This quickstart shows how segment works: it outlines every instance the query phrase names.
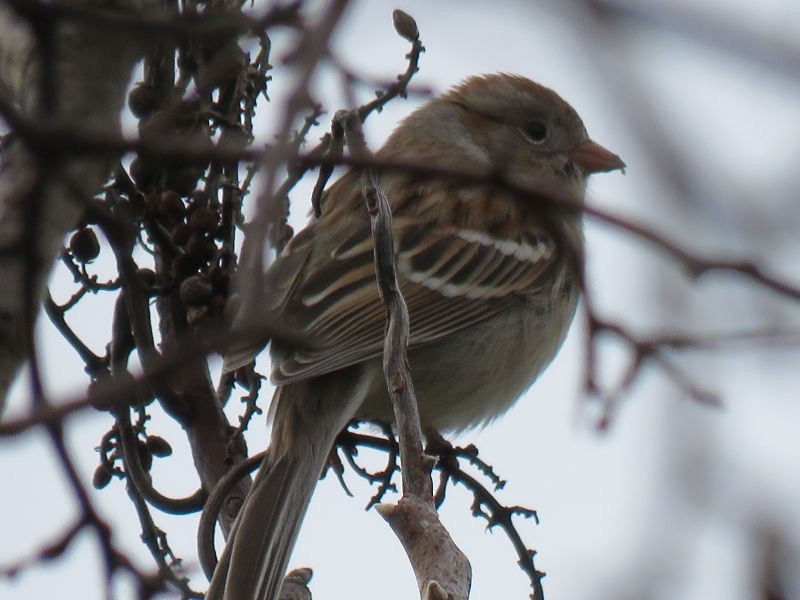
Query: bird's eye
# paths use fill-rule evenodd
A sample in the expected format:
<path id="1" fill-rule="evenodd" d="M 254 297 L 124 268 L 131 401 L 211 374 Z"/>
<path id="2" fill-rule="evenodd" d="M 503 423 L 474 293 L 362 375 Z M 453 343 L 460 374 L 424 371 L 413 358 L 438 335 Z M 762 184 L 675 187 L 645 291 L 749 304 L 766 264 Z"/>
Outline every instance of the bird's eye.
<path id="1" fill-rule="evenodd" d="M 547 127 L 544 122 L 537 120 L 528 123 L 523 127 L 523 131 L 526 137 L 533 143 L 541 143 L 546 139 L 548 131 L 547 132 Z"/>

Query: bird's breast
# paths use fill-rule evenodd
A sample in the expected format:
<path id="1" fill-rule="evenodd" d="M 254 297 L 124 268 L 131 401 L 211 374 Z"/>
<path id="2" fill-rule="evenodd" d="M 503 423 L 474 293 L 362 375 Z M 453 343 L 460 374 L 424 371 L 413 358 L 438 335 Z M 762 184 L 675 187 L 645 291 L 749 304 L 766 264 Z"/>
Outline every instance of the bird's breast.
<path id="1" fill-rule="evenodd" d="M 469 328 L 432 343 L 412 349 L 408 354 L 412 377 L 423 423 L 442 431 L 456 432 L 486 424 L 506 412 L 529 387 L 550 362 L 562 344 L 575 311 L 578 294 L 572 289 L 564 289 L 561 301 L 523 298 L 505 311 Z M 364 419 L 392 420 L 392 412 L 381 370 L 381 359 L 374 359 L 374 368 L 367 369 L 373 378 L 370 391 L 357 416 Z"/>

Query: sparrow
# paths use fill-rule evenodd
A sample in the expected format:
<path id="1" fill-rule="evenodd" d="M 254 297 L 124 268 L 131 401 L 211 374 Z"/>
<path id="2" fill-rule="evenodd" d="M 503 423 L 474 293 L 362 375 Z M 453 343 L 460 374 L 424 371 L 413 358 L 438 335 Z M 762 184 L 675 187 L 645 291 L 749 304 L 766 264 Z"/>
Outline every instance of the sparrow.
<path id="1" fill-rule="evenodd" d="M 580 290 L 574 259 L 583 253 L 582 218 L 576 211 L 543 211 L 541 204 L 492 184 L 461 183 L 455 178 L 422 178 L 411 169 L 383 173 L 379 179 L 388 197 L 393 219 L 398 279 L 409 310 L 410 326 L 408 357 L 423 426 L 451 433 L 487 424 L 508 410 L 539 376 L 561 347 L 575 312 Z M 269 340 L 273 367 L 272 435 L 268 455 L 255 480 L 230 536 L 206 597 L 210 600 L 277 600 L 301 522 L 337 435 L 352 419 L 392 421 L 393 416 L 382 368 L 385 314 L 376 283 L 370 222 L 363 197 L 360 171 L 350 170 L 324 193 L 321 213 L 291 240 L 264 275 L 262 311 L 291 334 Z M 472 77 L 423 105 L 402 121 L 376 155 L 379 160 L 466 172 L 501 172 L 517 185 L 582 200 L 590 174 L 625 169 L 623 160 L 590 139 L 577 112 L 554 91 L 521 76 L 502 73 Z M 262 346 L 250 344 L 233 348 L 225 358 L 224 369 L 230 371 L 251 362 Z"/>

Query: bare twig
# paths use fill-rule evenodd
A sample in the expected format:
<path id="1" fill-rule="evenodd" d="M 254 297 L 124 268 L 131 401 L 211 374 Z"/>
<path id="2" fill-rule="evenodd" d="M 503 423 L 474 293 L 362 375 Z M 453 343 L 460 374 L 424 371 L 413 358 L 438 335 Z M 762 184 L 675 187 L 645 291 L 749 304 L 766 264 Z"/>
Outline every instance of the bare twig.
<path id="1" fill-rule="evenodd" d="M 224 477 L 220 479 L 216 486 L 209 496 L 202 512 L 197 535 L 198 555 L 202 569 L 207 578 L 211 580 L 218 561 L 214 545 L 214 528 L 220 512 L 231 491 L 242 479 L 262 466 L 267 453 L 262 452 L 249 457 L 244 461 L 234 466 Z M 235 507 L 236 512 L 241 507 Z"/>
<path id="2" fill-rule="evenodd" d="M 390 525 L 406 550 L 416 575 L 420 596 L 424 600 L 437 598 L 468 599 L 471 585 L 471 568 L 468 560 L 456 545 L 440 521 L 434 507 L 431 474 L 433 462 L 423 451 L 419 411 L 408 365 L 407 352 L 409 329 L 408 310 L 397 279 L 391 214 L 388 199 L 375 172 L 368 170 L 363 174 L 363 194 L 370 217 L 374 250 L 376 277 L 381 298 L 386 308 L 386 322 L 383 361 L 385 379 L 394 410 L 394 417 L 399 439 L 403 496 L 396 505 L 381 504 L 375 508 Z M 348 147 L 355 156 L 369 156 L 357 112 L 339 115 Z"/>
<path id="3" fill-rule="evenodd" d="M 409 84 L 413 76 L 419 69 L 420 56 L 425 50 L 420 38 L 416 23 L 407 13 L 398 9 L 393 12 L 393 21 L 398 34 L 411 43 L 412 47 L 406 57 L 408 64 L 406 71 L 398 76 L 396 81 L 386 89 L 376 92 L 376 98 L 370 102 L 361 106 L 357 110 L 360 121 L 364 123 L 367 117 L 374 111 L 380 112 L 386 104 L 397 97 L 406 98 Z"/>
<path id="4" fill-rule="evenodd" d="M 371 472 L 357 463 L 355 459 L 359 446 L 366 445 L 367 436 L 359 435 L 347 428 L 337 437 L 336 448 L 343 453 L 348 463 L 357 474 L 368 481 L 371 485 L 378 484 L 378 489 L 366 505 L 366 511 L 380 503 L 388 492 L 396 492 L 397 488 L 392 481 L 393 476 L 399 469 L 398 459 L 399 447 L 395 439 L 394 434 L 390 426 L 385 424 L 379 424 L 388 444 L 379 448 L 387 453 L 386 465 L 381 471 Z M 357 424 L 350 424 L 354 428 Z M 340 483 L 344 484 L 340 478 Z"/>
<path id="5" fill-rule="evenodd" d="M 108 370 L 108 357 L 99 357 L 82 341 L 70 326 L 66 323 L 65 314 L 66 309 L 56 304 L 48 292 L 44 302 L 45 311 L 50 319 L 62 335 L 73 347 L 86 365 L 86 370 L 93 378 Z"/>
<path id="6" fill-rule="evenodd" d="M 625 20 L 658 29 L 677 33 L 724 50 L 744 60 L 750 61 L 792 79 L 800 78 L 800 45 L 788 40 L 782 41 L 771 35 L 758 31 L 744 23 L 725 18 L 724 13 L 713 15 L 706 11 L 698 10 L 701 5 L 688 5 L 644 4 L 627 0 L 582 0 L 585 4 L 606 18 Z"/>
<path id="7" fill-rule="evenodd" d="M 266 162 L 268 166 L 265 178 L 265 193 L 256 200 L 256 213 L 241 251 L 243 271 L 248 271 L 256 278 L 263 270 L 263 251 L 268 241 L 274 245 L 274 238 L 282 233 L 280 226 L 286 221 L 287 215 L 283 199 L 275 196 L 275 184 L 279 165 L 291 158 L 292 141 L 290 135 L 296 117 L 305 107 L 316 105 L 311 99 L 310 84 L 322 58 L 329 52 L 328 43 L 348 4 L 348 0 L 335 0 L 328 5 L 316 28 L 307 31 L 298 44 L 288 61 L 295 66 L 298 75 L 295 87 L 288 100 L 281 120 L 282 126 L 277 136 L 277 146 L 272 147 Z M 257 291 L 249 288 L 245 295 L 245 305 L 249 299 Z"/>

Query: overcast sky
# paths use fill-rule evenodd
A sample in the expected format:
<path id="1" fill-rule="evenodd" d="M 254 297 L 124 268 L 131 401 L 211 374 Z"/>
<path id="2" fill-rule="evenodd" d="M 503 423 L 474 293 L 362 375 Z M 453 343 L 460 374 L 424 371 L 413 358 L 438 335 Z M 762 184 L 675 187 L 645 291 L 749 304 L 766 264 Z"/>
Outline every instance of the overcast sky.
<path id="1" fill-rule="evenodd" d="M 597 407 L 582 395 L 584 328 L 578 320 L 554 364 L 509 413 L 487 429 L 462 435 L 457 441 L 477 443 L 483 457 L 509 482 L 499 499 L 537 509 L 542 523 L 518 522 L 526 543 L 537 550 L 537 567 L 547 572 L 545 590 L 548 600 L 587 598 L 754 599 L 760 534 L 769 529 L 796 551 L 800 545 L 800 384 L 797 345 L 675 356 L 675 361 L 697 385 L 721 394 L 724 409 L 701 407 L 656 372 L 648 370 L 619 409 L 607 434 L 596 432 Z M 599 175 L 590 183 L 590 202 L 649 224 L 695 249 L 755 258 L 800 283 L 796 170 L 800 154 L 800 73 L 790 78 L 659 27 L 622 28 L 607 39 L 574 2 L 368 1 L 355 2 L 334 42 L 342 60 L 362 74 L 387 80 L 403 69 L 407 44 L 392 31 L 391 10 L 399 6 L 416 17 L 426 49 L 416 81 L 439 92 L 471 74 L 504 71 L 522 74 L 555 89 L 577 109 L 593 139 L 622 156 L 628 173 Z M 800 307 L 716 275 L 689 287 L 674 264 L 632 238 L 590 221 L 587 226 L 590 283 L 598 309 L 638 330 L 677 326 L 689 331 L 771 326 L 800 327 Z M 362 510 L 372 493 L 351 472 L 345 476 L 356 498 L 348 498 L 332 476 L 320 483 L 291 565 L 314 567 L 314 598 L 407 600 L 417 595 L 413 573 L 397 540 L 376 512 Z M 0 565 L 34 551 L 71 524 L 76 510 L 43 435 L 37 432 L 0 443 Z M 530 590 L 506 538 L 470 516 L 470 499 L 462 489 L 453 489 L 442 514 L 455 539 L 473 562 L 473 599 L 525 598 Z M 0 597 L 9 600 L 56 597 L 99 600 L 103 591 L 93 538 L 85 532 L 61 561 L 24 572 L 15 582 L 0 581 Z M 796 0 L 687 2 L 680 4 L 786 41 L 800 39 L 800 4 Z M 66 398 L 85 383 L 81 365 L 71 349 L 43 319 L 40 329 L 49 393 Z M 117 540 L 144 566 L 151 567 L 123 482 L 116 481 L 94 497 L 118 532 Z M 93 449 L 111 422 L 106 414 L 90 414 L 69 422 L 70 444 L 87 482 L 99 459 Z M 173 496 L 188 494 L 197 486 L 187 447 L 176 445 L 174 457 L 157 461 L 153 473 L 157 488 Z M 103 298 L 82 303 L 72 321 L 100 353 L 109 336 L 111 307 Z M 157 515 L 178 555 L 190 559 L 195 553 L 196 518 Z M 396 102 L 366 123 L 369 141 L 375 148 L 422 98 Z M 661 129 L 679 152 L 685 181 L 680 187 L 668 178 L 668 167 L 649 153 L 651 136 Z M 611 382 L 630 357 L 611 343 L 601 353 L 604 374 Z M 332 77 L 322 76 L 316 89 L 331 114 L 344 102 Z M 294 191 L 293 224 L 303 225 L 311 182 Z M 262 420 L 250 426 L 249 446 L 254 453 L 268 444 Z M 27 407 L 25 385 L 17 385 L 7 415 L 19 414 Z M 67 298 L 72 284 L 61 272 L 53 282 L 54 296 Z M 152 430 L 176 441 L 182 434 L 156 418 Z M 283 69 L 276 68 L 270 96 L 281 103 Z M 188 563 L 196 589 L 205 586 L 194 565 Z M 97 270 L 107 272 L 110 261 L 99 260 Z"/>

